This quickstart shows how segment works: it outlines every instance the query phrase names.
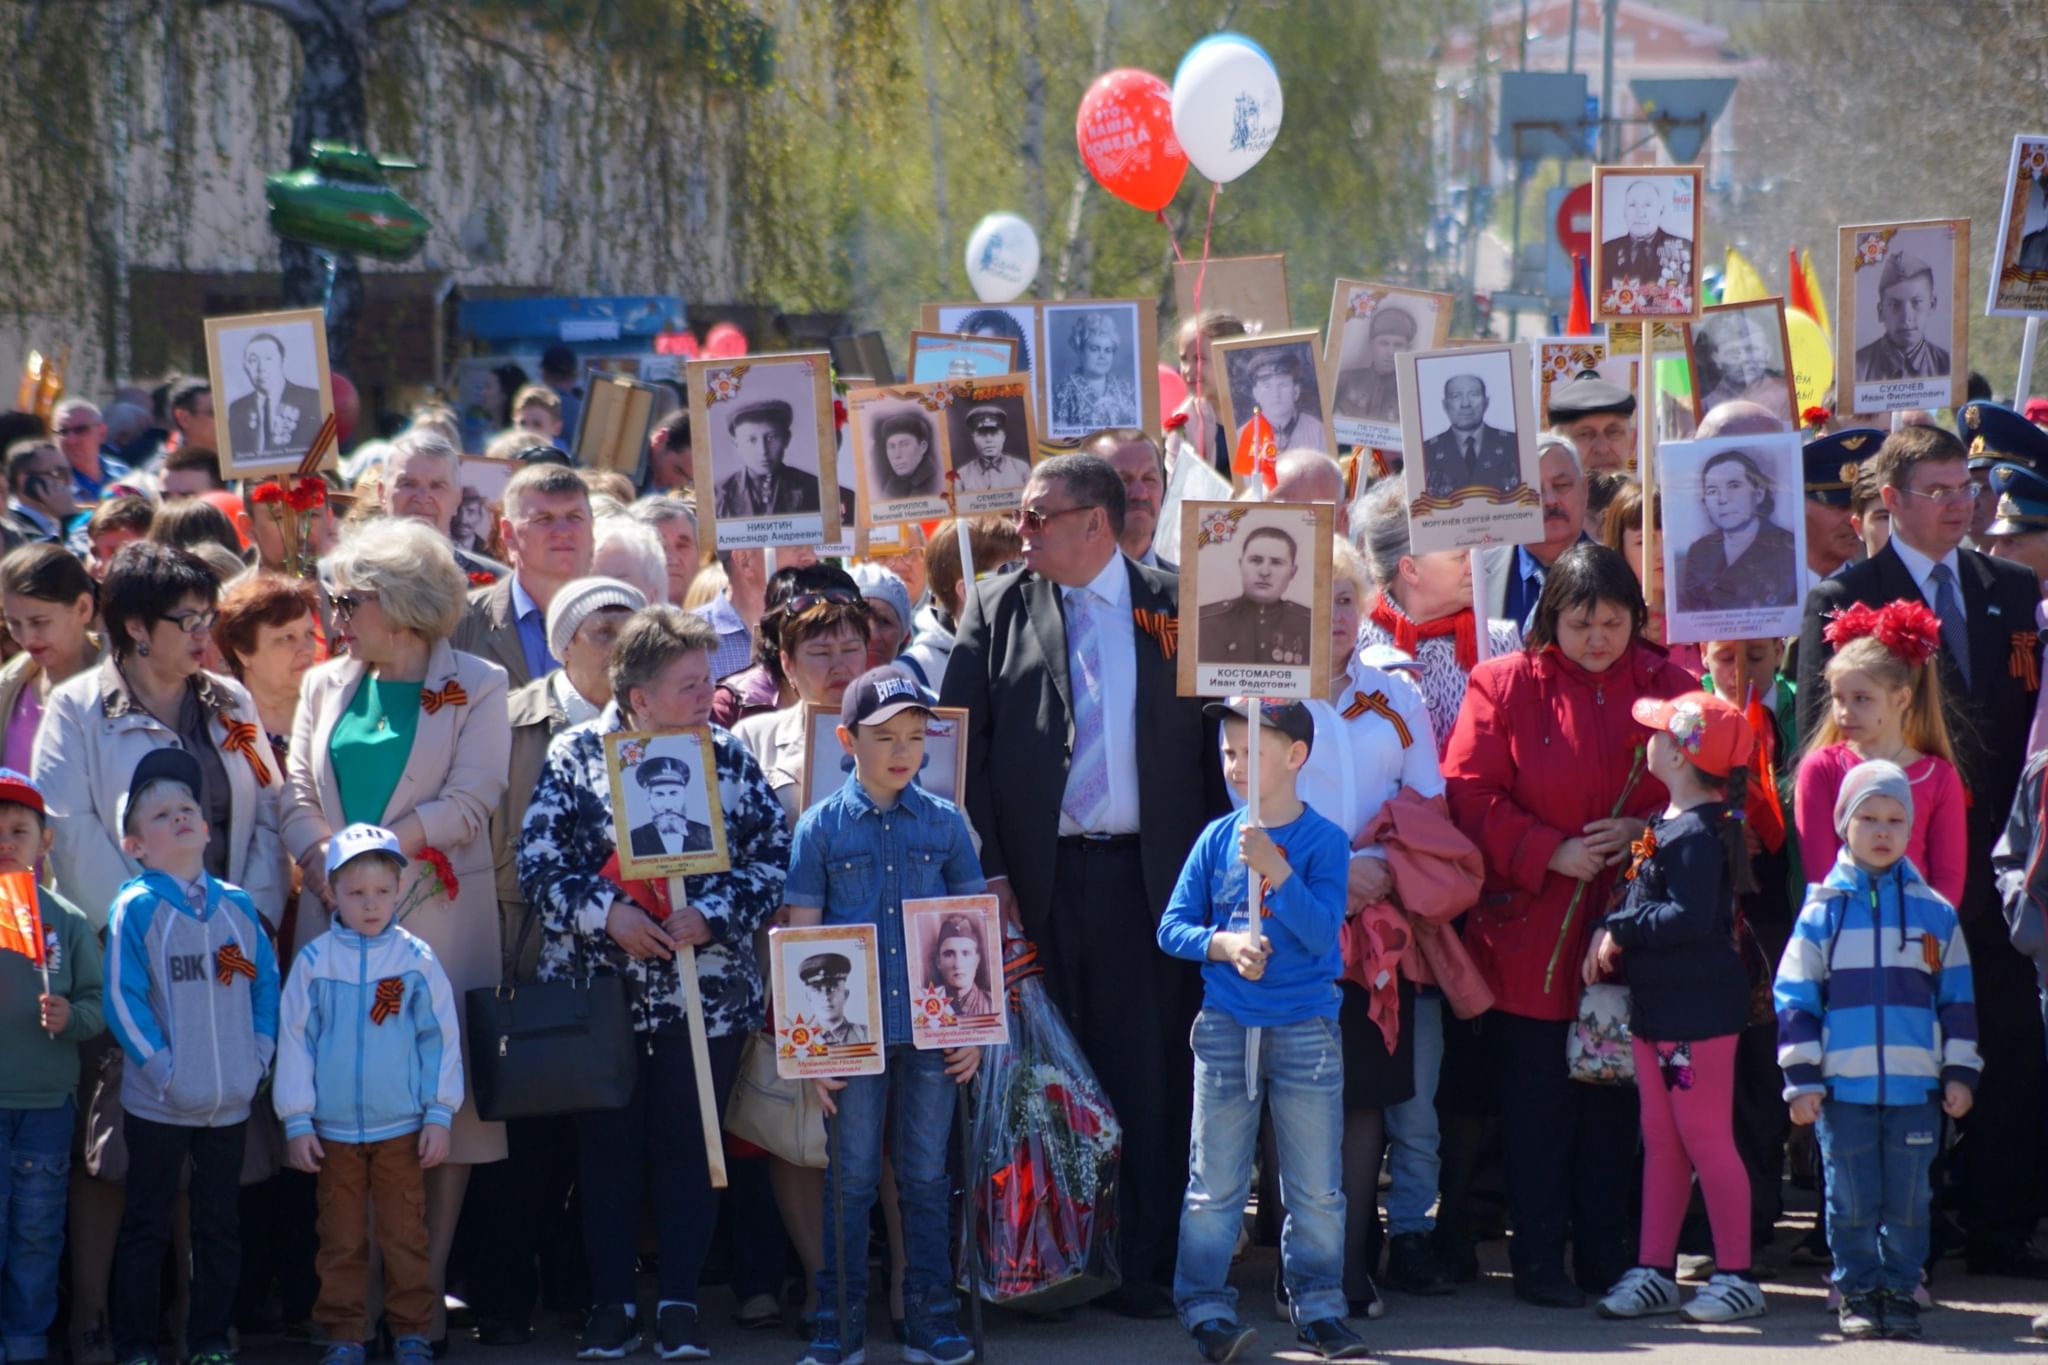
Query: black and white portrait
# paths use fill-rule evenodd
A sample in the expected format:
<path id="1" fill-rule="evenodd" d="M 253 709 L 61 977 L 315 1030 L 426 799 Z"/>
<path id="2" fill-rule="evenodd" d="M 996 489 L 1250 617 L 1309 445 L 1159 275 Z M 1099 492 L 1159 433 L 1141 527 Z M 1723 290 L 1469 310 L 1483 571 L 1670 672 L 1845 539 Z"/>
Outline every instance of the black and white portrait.
<path id="1" fill-rule="evenodd" d="M 2020 135 L 2014 137 L 1985 312 L 1995 315 L 2028 315 L 2048 313 L 2048 138 Z"/>
<path id="2" fill-rule="evenodd" d="M 606 750 L 613 801 L 614 834 L 623 872 L 628 878 L 659 877 L 716 870 L 709 863 L 725 864 L 724 836 L 708 730 L 697 729 L 659 734 L 623 733 L 607 736 Z"/>
<path id="3" fill-rule="evenodd" d="M 1435 497 L 1452 497 L 1467 489 L 1512 493 L 1523 485 L 1512 374 L 1499 354 L 1475 351 L 1466 356 L 1441 357 L 1417 365 L 1417 385 L 1427 491 Z"/>
<path id="4" fill-rule="evenodd" d="M 1054 440 L 1077 438 L 1105 428 L 1141 427 L 1144 414 L 1144 358 L 1139 345 L 1139 311 L 1135 303 L 1109 302 L 1043 305 L 1047 357 L 1044 370 L 1048 435 Z"/>
<path id="5" fill-rule="evenodd" d="M 1336 452 L 1329 428 L 1329 411 L 1320 372 L 1318 334 L 1313 331 L 1299 331 L 1251 338 L 1218 340 L 1212 349 L 1222 370 L 1224 414 L 1233 449 L 1256 410 L 1270 424 L 1277 453 L 1298 449 L 1312 449 L 1333 456 Z"/>
<path id="6" fill-rule="evenodd" d="M 208 320 L 206 324 L 219 446 L 224 475 L 232 477 L 296 467 L 308 452 L 332 408 L 322 313 L 316 309 Z"/>
<path id="7" fill-rule="evenodd" d="M 1599 168 L 1595 172 L 1595 232 L 1598 240 L 1594 314 L 1598 320 L 1638 317 L 1688 318 L 1698 316 L 1700 259 L 1698 254 L 1700 173 L 1698 168 Z"/>
<path id="8" fill-rule="evenodd" d="M 998 910 L 992 895 L 905 900 L 903 907 L 909 959 L 913 1041 L 924 1049 L 1007 1042 Z"/>
<path id="9" fill-rule="evenodd" d="M 1336 287 L 1329 329 L 1328 359 L 1335 377 L 1331 408 L 1337 441 L 1351 445 L 1393 450 L 1401 444 L 1396 355 L 1441 345 L 1449 320 L 1444 297 L 1339 279 Z"/>
<path id="10" fill-rule="evenodd" d="M 1705 309 L 1702 322 L 1689 326 L 1695 376 L 1696 410 L 1699 417 L 1725 402 L 1743 401 L 1757 404 L 1787 423 L 1794 417 L 1793 382 L 1789 370 L 1782 303 L 1774 298 Z"/>
<path id="11" fill-rule="evenodd" d="M 1542 540 L 1543 506 L 1538 487 L 1532 349 L 1528 343 L 1456 347 L 1403 355 L 1398 362 L 1401 394 L 1403 470 L 1409 502 L 1411 540 L 1416 554 Z"/>
<path id="12" fill-rule="evenodd" d="M 1967 262 L 1967 219 L 1906 225 L 1843 229 L 1845 270 L 1853 281 L 1847 301 L 1851 315 L 1843 320 L 1843 345 L 1855 348 L 1849 362 L 1854 412 L 1875 413 L 1904 408 L 1945 406 L 1960 396 L 1967 377 L 1962 360 L 1964 328 L 1954 291 L 1959 259 Z"/>
<path id="13" fill-rule="evenodd" d="M 502 509 L 502 495 L 511 475 L 518 467 L 515 463 L 465 455 L 461 463 L 461 498 L 451 524 L 450 537 L 457 548 L 475 554 L 488 555 L 498 512 Z"/>
<path id="14" fill-rule="evenodd" d="M 945 500 L 947 460 L 938 394 L 943 385 L 852 390 L 846 396 L 848 423 L 854 434 L 854 458 L 861 490 L 860 515 L 864 525 L 871 526 L 934 518 L 951 514 Z"/>
<path id="15" fill-rule="evenodd" d="M 802 353 L 739 360 L 691 361 L 689 371 L 693 431 L 701 475 L 706 451 L 717 549 L 789 544 L 815 545 L 826 538 L 839 509 L 823 504 L 820 487 L 836 480 L 827 361 L 824 353 Z"/>
<path id="16" fill-rule="evenodd" d="M 980 381 L 956 397 L 944 414 L 960 515 L 976 515 L 1013 509 L 1020 503 L 1022 489 L 1029 479 L 1035 445 L 1028 398 L 1028 377 L 1021 374 Z"/>
<path id="17" fill-rule="evenodd" d="M 1675 586 L 1669 602 L 1670 639 L 1688 641 L 1790 634 L 1799 623 L 1805 576 L 1803 488 L 1799 441 L 1795 433 L 1662 443 L 1658 454 L 1666 541 L 1663 551 L 1667 581 Z"/>
<path id="18" fill-rule="evenodd" d="M 792 1078 L 880 1073 L 883 1069 L 883 1047 L 892 1040 L 885 1039 L 880 998 L 876 928 L 871 923 L 771 930 L 770 936 L 771 983 L 776 1006 L 774 1022 L 778 1075 Z"/>
<path id="19" fill-rule="evenodd" d="M 1182 603 L 1194 603 L 1193 639 L 1185 623 L 1180 630 L 1184 672 L 1191 666 L 1193 691 L 1199 695 L 1305 696 L 1312 693 L 1330 654 L 1328 581 L 1332 517 L 1329 508 L 1298 504 L 1198 503 L 1191 530 L 1183 510 Z"/>

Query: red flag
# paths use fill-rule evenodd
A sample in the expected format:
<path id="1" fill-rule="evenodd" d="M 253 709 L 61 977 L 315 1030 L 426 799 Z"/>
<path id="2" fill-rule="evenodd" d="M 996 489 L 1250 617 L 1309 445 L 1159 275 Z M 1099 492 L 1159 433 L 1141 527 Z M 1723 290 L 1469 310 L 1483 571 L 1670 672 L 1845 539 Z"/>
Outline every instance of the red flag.
<path id="1" fill-rule="evenodd" d="M 658 921 L 667 919 L 673 912 L 665 879 L 636 880 L 628 881 L 623 877 L 619 855 L 615 849 L 600 872 L 600 876 L 613 884 L 637 905 Z"/>
<path id="2" fill-rule="evenodd" d="M 1744 713 L 1754 736 L 1757 757 L 1745 814 L 1766 850 L 1775 852 L 1784 846 L 1786 834 L 1785 819 L 1777 783 L 1777 773 L 1771 750 L 1777 739 L 1775 721 L 1763 703 L 1757 689 L 1752 685 Z"/>
<path id="3" fill-rule="evenodd" d="M 44 965 L 44 937 L 34 878 L 30 872 L 24 870 L 0 874 L 0 949 L 23 954 L 39 967 Z"/>
<path id="4" fill-rule="evenodd" d="M 1813 317 L 1819 317 L 1819 311 L 1815 308 L 1805 273 L 1802 269 L 1797 248 L 1788 248 L 1788 279 L 1787 306 L 1804 312 Z"/>
<path id="5" fill-rule="evenodd" d="M 1277 441 L 1269 420 L 1255 407 L 1252 416 L 1240 431 L 1232 466 L 1235 474 L 1248 478 L 1256 472 L 1260 478 L 1264 489 L 1269 492 L 1277 486 Z"/>
<path id="6" fill-rule="evenodd" d="M 1588 336 L 1592 335 L 1591 314 L 1587 291 L 1587 256 L 1582 253 L 1573 253 L 1573 285 L 1565 331 L 1566 336 Z"/>

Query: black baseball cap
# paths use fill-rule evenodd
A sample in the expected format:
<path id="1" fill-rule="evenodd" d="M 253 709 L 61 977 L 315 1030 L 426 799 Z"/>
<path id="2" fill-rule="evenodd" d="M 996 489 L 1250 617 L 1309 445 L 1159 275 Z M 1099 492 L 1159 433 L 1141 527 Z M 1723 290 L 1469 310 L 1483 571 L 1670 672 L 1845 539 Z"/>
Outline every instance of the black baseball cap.
<path id="1" fill-rule="evenodd" d="M 573 461 L 569 455 L 556 446 L 541 442 L 536 442 L 520 449 L 513 457 L 514 461 L 522 463 L 555 464 L 567 467 L 573 467 Z"/>
<path id="2" fill-rule="evenodd" d="M 152 750 L 139 761 L 133 773 L 127 790 L 119 800 L 117 812 L 117 826 L 126 832 L 127 815 L 136 798 L 146 787 L 159 780 L 173 781 L 186 787 L 196 801 L 201 796 L 203 781 L 200 766 L 196 758 L 182 748 L 166 747 Z"/>
<path id="3" fill-rule="evenodd" d="M 851 731 L 861 724 L 879 724 L 912 707 L 930 712 L 932 704 L 923 690 L 914 680 L 892 667 L 883 666 L 868 670 L 847 687 L 842 700 L 841 724 Z"/>
<path id="4" fill-rule="evenodd" d="M 1313 748 L 1314 724 L 1312 715 L 1301 702 L 1292 700 L 1263 700 L 1241 697 L 1231 697 L 1222 701 L 1206 703 L 1202 710 L 1205 717 L 1219 720 L 1227 716 L 1248 720 L 1255 708 L 1261 724 L 1279 731 L 1291 741 L 1298 741 Z"/>

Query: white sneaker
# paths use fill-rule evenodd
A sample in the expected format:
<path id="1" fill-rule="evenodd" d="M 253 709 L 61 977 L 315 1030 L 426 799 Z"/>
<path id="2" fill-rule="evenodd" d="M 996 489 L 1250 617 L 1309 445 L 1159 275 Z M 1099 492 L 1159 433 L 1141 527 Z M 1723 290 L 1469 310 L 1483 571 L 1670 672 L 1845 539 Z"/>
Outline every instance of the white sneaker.
<path id="1" fill-rule="evenodd" d="M 1716 1273 L 1684 1308 L 1681 1315 L 1686 1319 L 1698 1323 L 1722 1323 L 1763 1316 L 1766 1311 L 1766 1302 L 1760 1287 L 1738 1275 L 1730 1273 Z"/>
<path id="2" fill-rule="evenodd" d="M 1626 1273 L 1597 1305 L 1599 1315 L 1606 1318 L 1629 1319 L 1676 1311 L 1680 1306 L 1679 1291 L 1675 1282 L 1658 1271 L 1647 1267 L 1636 1267 Z"/>

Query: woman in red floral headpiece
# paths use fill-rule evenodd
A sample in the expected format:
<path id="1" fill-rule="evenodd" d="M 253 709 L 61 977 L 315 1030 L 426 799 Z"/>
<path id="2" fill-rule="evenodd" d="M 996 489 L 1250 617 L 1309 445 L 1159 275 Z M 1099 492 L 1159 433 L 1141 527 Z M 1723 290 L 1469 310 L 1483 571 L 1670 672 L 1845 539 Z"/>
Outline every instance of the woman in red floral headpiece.
<path id="1" fill-rule="evenodd" d="M 1933 888 L 1953 906 L 1964 892 L 1967 853 L 1966 794 L 1958 774 L 1943 710 L 1936 655 L 1940 640 L 1939 617 L 1919 600 L 1897 600 L 1879 609 L 1855 603 L 1836 614 L 1824 632 L 1834 651 L 1823 672 L 1830 698 L 1799 767 L 1794 812 L 1807 881 L 1821 882 L 1835 863 L 1841 842 L 1835 831 L 1834 806 L 1843 780 L 1854 766 L 1869 760 L 1889 760 L 1905 770 L 1913 786 L 1913 823 L 1906 854 Z"/>

